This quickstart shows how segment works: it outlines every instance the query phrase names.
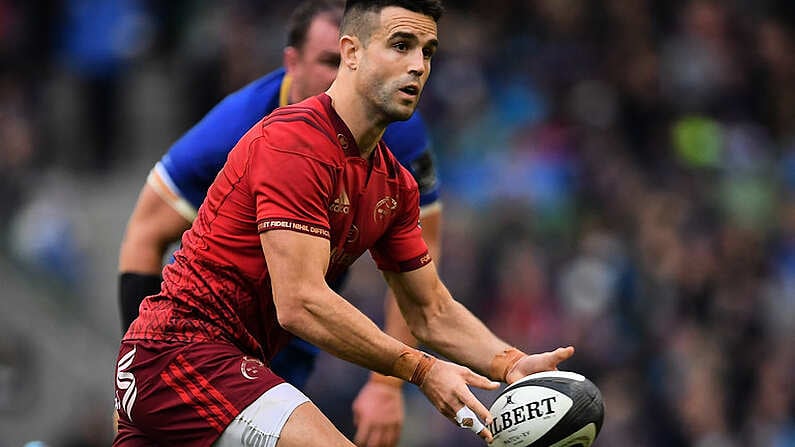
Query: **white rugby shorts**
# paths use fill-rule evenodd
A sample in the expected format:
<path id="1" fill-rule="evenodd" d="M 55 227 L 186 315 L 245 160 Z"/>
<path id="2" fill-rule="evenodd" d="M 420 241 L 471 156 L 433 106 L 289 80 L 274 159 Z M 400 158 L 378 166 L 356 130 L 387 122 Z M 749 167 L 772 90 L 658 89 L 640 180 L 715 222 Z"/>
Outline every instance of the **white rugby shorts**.
<path id="1" fill-rule="evenodd" d="M 300 390 L 287 383 L 282 383 L 268 390 L 242 411 L 229 425 L 212 446 L 217 447 L 275 447 L 281 432 L 289 417 L 296 408 L 309 400 Z"/>

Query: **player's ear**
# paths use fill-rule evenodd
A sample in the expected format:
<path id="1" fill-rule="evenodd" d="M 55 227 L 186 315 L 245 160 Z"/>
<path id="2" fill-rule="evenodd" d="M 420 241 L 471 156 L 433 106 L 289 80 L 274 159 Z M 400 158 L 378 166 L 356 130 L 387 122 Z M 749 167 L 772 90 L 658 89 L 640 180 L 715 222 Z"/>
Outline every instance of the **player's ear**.
<path id="1" fill-rule="evenodd" d="M 298 63 L 299 57 L 299 53 L 298 49 L 292 46 L 288 46 L 284 48 L 283 55 L 283 64 L 287 74 L 294 72 L 295 68 Z"/>
<path id="2" fill-rule="evenodd" d="M 348 68 L 349 70 L 354 71 L 358 68 L 360 55 L 361 43 L 357 36 L 345 35 L 340 38 L 341 61 L 341 65 Z"/>

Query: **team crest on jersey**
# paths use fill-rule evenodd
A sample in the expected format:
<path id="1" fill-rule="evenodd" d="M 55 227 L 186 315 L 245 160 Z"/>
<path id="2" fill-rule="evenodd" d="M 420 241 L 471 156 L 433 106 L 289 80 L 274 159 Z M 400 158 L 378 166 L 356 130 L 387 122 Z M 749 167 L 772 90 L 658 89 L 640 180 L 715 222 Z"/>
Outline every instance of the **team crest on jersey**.
<path id="1" fill-rule="evenodd" d="M 383 221 L 387 217 L 391 215 L 398 206 L 398 202 L 393 198 L 388 196 L 378 201 L 375 207 L 373 216 L 375 222 Z"/>
<path id="2" fill-rule="evenodd" d="M 332 212 L 345 214 L 349 214 L 351 204 L 348 196 L 345 190 L 343 189 L 340 194 L 338 198 L 335 199 L 329 207 Z"/>
<path id="3" fill-rule="evenodd" d="M 241 362 L 241 374 L 247 379 L 252 380 L 256 379 L 263 373 L 266 368 L 263 362 L 258 359 L 246 356 L 244 356 Z"/>

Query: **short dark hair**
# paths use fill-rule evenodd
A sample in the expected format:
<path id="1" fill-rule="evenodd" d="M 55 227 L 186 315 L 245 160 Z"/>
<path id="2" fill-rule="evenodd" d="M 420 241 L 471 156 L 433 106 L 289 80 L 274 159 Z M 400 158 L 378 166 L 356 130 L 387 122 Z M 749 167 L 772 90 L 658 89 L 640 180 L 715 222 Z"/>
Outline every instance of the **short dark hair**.
<path id="1" fill-rule="evenodd" d="M 365 17 L 366 13 L 379 13 L 383 8 L 394 6 L 406 9 L 410 11 L 423 14 L 432 18 L 437 23 L 441 17 L 444 9 L 440 0 L 347 0 L 340 28 L 342 34 L 351 34 L 358 35 L 362 40 L 366 41 L 370 34 L 371 30 L 364 27 L 370 24 L 366 22 Z"/>
<path id="2" fill-rule="evenodd" d="M 287 46 L 291 46 L 297 48 L 302 48 L 306 40 L 308 31 L 314 19 L 321 15 L 327 16 L 330 21 L 336 25 L 339 26 L 342 19 L 344 8 L 343 0 L 308 0 L 301 3 L 292 13 L 288 21 L 287 30 Z"/>

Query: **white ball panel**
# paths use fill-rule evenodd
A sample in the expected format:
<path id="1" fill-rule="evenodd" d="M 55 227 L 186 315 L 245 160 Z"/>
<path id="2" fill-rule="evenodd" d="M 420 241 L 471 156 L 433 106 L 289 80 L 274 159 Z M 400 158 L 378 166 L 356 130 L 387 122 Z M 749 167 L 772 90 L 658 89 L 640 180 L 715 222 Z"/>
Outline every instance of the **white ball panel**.
<path id="1" fill-rule="evenodd" d="M 573 403 L 572 399 L 564 394 L 549 388 L 534 386 L 523 386 L 513 390 L 509 390 L 499 397 L 491 407 L 490 411 L 494 421 L 489 427 L 495 438 L 492 447 L 515 447 L 528 445 L 537 440 L 551 429 L 569 411 Z"/>

